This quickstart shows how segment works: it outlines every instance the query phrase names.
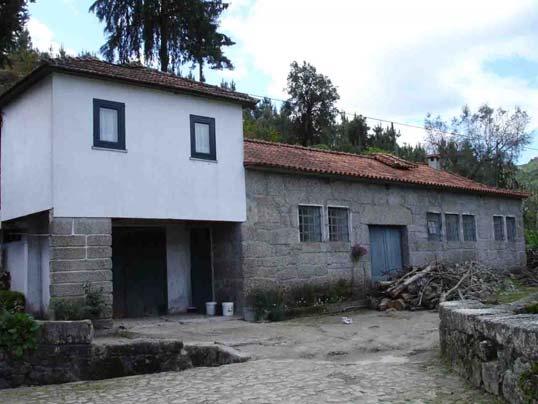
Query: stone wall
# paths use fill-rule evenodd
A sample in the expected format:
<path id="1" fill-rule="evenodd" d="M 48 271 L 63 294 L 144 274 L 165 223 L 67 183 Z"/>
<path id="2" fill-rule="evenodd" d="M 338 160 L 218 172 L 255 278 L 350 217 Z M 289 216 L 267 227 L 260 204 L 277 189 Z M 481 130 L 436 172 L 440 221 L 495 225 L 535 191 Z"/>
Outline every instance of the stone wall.
<path id="1" fill-rule="evenodd" d="M 241 234 L 240 230 L 241 224 L 237 223 L 218 223 L 212 225 L 212 246 L 215 296 L 216 301 L 221 302 L 231 301 L 235 303 L 236 307 L 236 313 L 243 303 L 243 272 L 241 262 L 242 253 L 241 250 Z"/>
<path id="2" fill-rule="evenodd" d="M 368 286 L 371 278 L 369 255 L 362 258 L 360 264 L 354 266 L 350 256 L 351 244 L 358 243 L 369 247 L 369 225 L 398 225 L 404 228 L 403 263 L 410 265 L 423 265 L 434 259 L 456 262 L 467 260 L 476 260 L 500 269 L 525 265 L 525 252 L 521 200 L 433 190 L 418 187 L 363 183 L 331 178 L 288 174 L 248 169 L 246 173 L 247 211 L 247 222 L 241 226 L 241 239 L 245 293 L 252 288 L 283 284 L 287 285 L 308 282 L 323 283 L 342 278 L 350 279 L 354 273 L 357 285 Z M 299 242 L 298 217 L 298 204 L 348 207 L 350 211 L 351 229 L 350 242 L 337 242 L 303 243 Z M 426 222 L 427 211 L 443 213 L 473 214 L 476 218 L 477 242 L 428 242 Z M 515 242 L 493 241 L 493 214 L 515 216 L 517 229 Z"/>
<path id="3" fill-rule="evenodd" d="M 181 340 L 152 339 L 131 339 L 109 338 L 101 340 L 93 340 L 94 333 L 92 323 L 88 320 L 81 321 L 64 321 L 40 322 L 41 326 L 37 349 L 24 355 L 20 360 L 0 352 L 0 389 L 29 385 L 56 384 L 84 380 L 95 380 L 141 374 L 169 371 L 178 371 L 198 366 L 216 366 L 247 361 L 249 357 L 241 354 L 233 349 L 212 344 L 192 345 L 185 346 Z"/>
<path id="4" fill-rule="evenodd" d="M 442 355 L 456 372 L 476 386 L 481 387 L 490 393 L 503 397 L 511 403 L 538 403 L 538 314 L 515 314 L 510 306 L 500 306 L 488 308 L 478 302 L 467 302 L 447 302 L 440 305 L 440 339 Z"/>
<path id="5" fill-rule="evenodd" d="M 102 314 L 103 319 L 110 319 L 112 315 L 112 255 L 111 218 L 64 218 L 54 217 L 50 224 L 50 298 L 79 299 L 84 298 L 84 285 L 88 285 L 93 289 L 101 289 L 108 306 L 106 312 Z"/>

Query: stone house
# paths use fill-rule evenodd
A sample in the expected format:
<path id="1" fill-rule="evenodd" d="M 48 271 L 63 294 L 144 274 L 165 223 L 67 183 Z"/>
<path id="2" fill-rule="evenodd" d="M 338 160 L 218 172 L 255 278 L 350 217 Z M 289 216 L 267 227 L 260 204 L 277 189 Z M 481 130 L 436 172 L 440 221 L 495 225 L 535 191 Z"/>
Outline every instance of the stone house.
<path id="1" fill-rule="evenodd" d="M 12 288 L 26 294 L 30 312 L 46 314 L 51 299 L 81 299 L 87 287 L 101 289 L 110 307 L 104 317 L 132 317 L 186 311 L 190 306 L 201 310 L 207 300 L 233 300 L 240 306 L 251 288 L 352 278 L 357 289 L 366 290 L 370 283 L 405 265 L 420 265 L 434 259 L 453 260 L 476 259 L 500 269 L 525 265 L 521 201 L 526 194 L 489 187 L 438 169 L 436 156 L 427 164 L 414 164 L 386 154 L 362 156 L 242 139 L 242 109 L 256 103 L 250 96 L 133 65 L 116 65 L 88 58 L 66 58 L 46 62 L 0 97 L 2 118 L 1 141 L 0 213 L 4 267 L 12 273 Z M 349 249 L 357 242 L 370 250 L 357 266 L 352 262 Z"/>

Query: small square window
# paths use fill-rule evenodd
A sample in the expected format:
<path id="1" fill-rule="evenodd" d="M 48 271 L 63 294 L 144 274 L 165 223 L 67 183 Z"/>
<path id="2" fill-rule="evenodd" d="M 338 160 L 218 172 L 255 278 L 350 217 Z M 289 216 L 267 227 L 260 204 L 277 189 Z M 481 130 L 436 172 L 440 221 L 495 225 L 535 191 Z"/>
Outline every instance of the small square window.
<path id="1" fill-rule="evenodd" d="M 510 241 L 515 241 L 516 237 L 516 222 L 514 217 L 506 217 L 506 228 L 507 240 Z"/>
<path id="2" fill-rule="evenodd" d="M 215 119 L 213 118 L 191 115 L 190 118 L 191 144 L 191 157 L 209 160 L 216 160 L 215 126 Z"/>
<path id="3" fill-rule="evenodd" d="M 313 206 L 298 206 L 299 220 L 299 224 L 300 242 L 322 242 L 321 221 L 321 207 Z"/>
<path id="4" fill-rule="evenodd" d="M 442 241 L 442 229 L 441 214 L 437 213 L 427 212 L 427 222 L 428 240 L 433 241 Z"/>
<path id="5" fill-rule="evenodd" d="M 463 226 L 464 240 L 465 241 L 476 241 L 476 227 L 475 216 L 473 215 L 462 215 Z"/>
<path id="6" fill-rule="evenodd" d="M 447 237 L 447 241 L 458 241 L 460 240 L 460 236 L 459 234 L 460 230 L 459 221 L 459 215 L 455 214 L 445 214 L 446 227 Z"/>
<path id="7" fill-rule="evenodd" d="M 347 208 L 328 207 L 329 241 L 349 241 L 349 226 L 348 221 L 349 213 Z"/>
<path id="8" fill-rule="evenodd" d="M 93 146 L 98 147 L 125 150 L 125 104 L 116 102 L 94 99 L 93 102 L 94 128 L 93 135 L 94 139 Z"/>
<path id="9" fill-rule="evenodd" d="M 494 239 L 497 241 L 503 241 L 504 239 L 504 221 L 502 216 L 493 216 L 494 230 Z"/>

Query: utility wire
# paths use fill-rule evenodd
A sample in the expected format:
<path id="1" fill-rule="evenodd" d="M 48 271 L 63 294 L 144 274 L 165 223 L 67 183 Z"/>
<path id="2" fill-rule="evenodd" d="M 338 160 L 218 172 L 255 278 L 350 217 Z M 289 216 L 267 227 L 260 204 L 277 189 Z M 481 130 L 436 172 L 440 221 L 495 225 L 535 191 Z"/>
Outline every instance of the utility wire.
<path id="1" fill-rule="evenodd" d="M 390 120 L 368 116 L 363 114 L 357 113 L 352 113 L 341 110 L 340 111 L 349 116 L 358 115 L 362 116 L 367 119 L 385 123 L 389 123 L 398 125 L 422 130 L 427 131 L 427 128 L 423 126 Z M 288 102 L 285 100 L 264 96 L 253 94 L 248 94 L 249 96 L 260 99 L 264 99 L 265 98 L 274 101 L 283 103 Z M 462 134 L 455 132 L 448 132 L 439 130 L 435 130 L 435 132 L 451 136 L 455 136 L 460 137 L 464 139 L 469 137 Z M 538 148 L 525 146 L 521 148 L 524 150 L 529 150 L 538 151 Z"/>

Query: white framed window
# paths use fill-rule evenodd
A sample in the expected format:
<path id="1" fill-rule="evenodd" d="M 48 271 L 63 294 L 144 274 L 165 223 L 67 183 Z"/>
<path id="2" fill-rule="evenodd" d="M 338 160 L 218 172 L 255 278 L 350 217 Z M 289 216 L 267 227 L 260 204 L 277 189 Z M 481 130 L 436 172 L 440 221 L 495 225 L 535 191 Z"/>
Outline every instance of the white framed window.
<path id="1" fill-rule="evenodd" d="M 328 220 L 329 236 L 329 241 L 349 241 L 349 209 L 344 207 L 330 207 L 330 205 L 327 209 Z"/>
<path id="2" fill-rule="evenodd" d="M 206 117 L 194 115 L 190 115 L 191 156 L 192 158 L 216 161 L 216 148 L 215 125 L 215 119 L 210 117 Z"/>
<path id="3" fill-rule="evenodd" d="M 499 241 L 504 241 L 505 237 L 504 232 L 505 225 L 504 227 L 504 218 L 503 216 L 495 215 L 497 216 L 493 216 L 493 224 L 494 236 L 494 240 Z"/>
<path id="4" fill-rule="evenodd" d="M 427 226 L 428 240 L 433 241 L 442 241 L 442 219 L 440 213 L 431 212 L 427 212 Z"/>
<path id="5" fill-rule="evenodd" d="M 465 214 L 462 217 L 463 229 L 463 233 L 464 241 L 476 241 L 476 224 L 475 215 Z"/>
<path id="6" fill-rule="evenodd" d="M 459 214 L 445 214 L 446 230 L 447 241 L 460 241 L 460 233 Z"/>
<path id="7" fill-rule="evenodd" d="M 507 241 L 515 241 L 516 237 L 516 222 L 515 217 L 512 217 L 508 216 L 505 218 L 506 222 L 506 231 Z"/>
<path id="8" fill-rule="evenodd" d="M 299 228 L 300 242 L 322 242 L 322 206 L 304 205 L 298 205 Z"/>

